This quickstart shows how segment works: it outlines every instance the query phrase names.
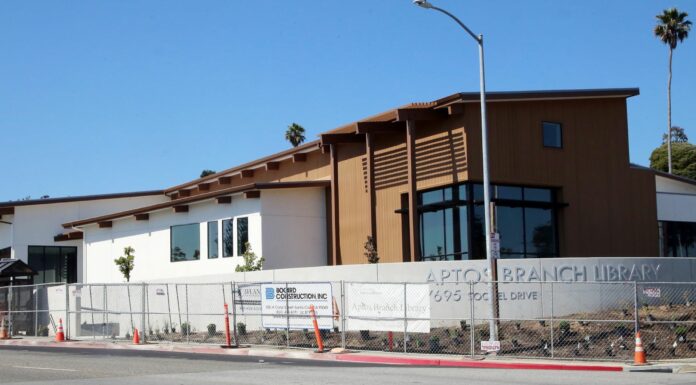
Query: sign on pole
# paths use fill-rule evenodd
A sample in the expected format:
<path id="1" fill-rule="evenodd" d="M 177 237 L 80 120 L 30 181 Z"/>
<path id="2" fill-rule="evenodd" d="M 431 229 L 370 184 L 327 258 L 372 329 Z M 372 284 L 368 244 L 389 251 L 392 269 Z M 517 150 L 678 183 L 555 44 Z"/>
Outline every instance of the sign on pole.
<path id="1" fill-rule="evenodd" d="M 500 257 L 500 234 L 496 232 L 494 232 L 490 234 L 491 238 L 491 255 L 493 259 L 499 259 Z"/>

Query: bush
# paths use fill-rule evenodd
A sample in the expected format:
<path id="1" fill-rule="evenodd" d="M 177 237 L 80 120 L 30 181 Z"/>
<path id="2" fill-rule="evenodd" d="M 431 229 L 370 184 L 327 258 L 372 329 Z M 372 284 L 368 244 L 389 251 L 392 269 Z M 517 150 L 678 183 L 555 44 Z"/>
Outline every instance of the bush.
<path id="1" fill-rule="evenodd" d="M 242 322 L 238 322 L 237 325 L 237 330 L 240 335 L 246 335 L 247 333 L 246 324 Z"/>
<path id="2" fill-rule="evenodd" d="M 184 322 L 184 323 L 181 324 L 181 333 L 182 335 L 186 335 L 190 334 L 191 329 L 189 323 Z"/>
<path id="3" fill-rule="evenodd" d="M 686 336 L 688 331 L 687 327 L 685 326 L 680 326 L 676 328 L 675 327 L 675 332 L 676 336 Z"/>
<path id="4" fill-rule="evenodd" d="M 570 330 L 570 323 L 567 321 L 561 321 L 559 324 L 559 328 L 562 333 L 568 333 Z"/>
<path id="5" fill-rule="evenodd" d="M 216 324 L 212 323 L 210 324 L 208 324 L 207 327 L 208 335 L 210 336 L 214 336 L 216 333 Z"/>
<path id="6" fill-rule="evenodd" d="M 43 336 L 45 337 L 49 335 L 49 330 L 47 326 L 43 325 L 39 327 L 37 332 L 38 336 Z"/>

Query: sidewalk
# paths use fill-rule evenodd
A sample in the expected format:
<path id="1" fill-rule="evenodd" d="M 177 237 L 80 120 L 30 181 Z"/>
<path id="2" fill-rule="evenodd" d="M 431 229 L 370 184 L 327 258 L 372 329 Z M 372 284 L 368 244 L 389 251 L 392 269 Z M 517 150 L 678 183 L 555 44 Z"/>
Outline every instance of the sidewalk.
<path id="1" fill-rule="evenodd" d="M 495 357 L 488 357 L 481 359 L 473 359 L 469 357 L 446 355 L 427 355 L 366 351 L 345 351 L 338 349 L 332 352 L 318 353 L 306 349 L 263 346 L 250 346 L 228 349 L 213 345 L 177 344 L 168 343 L 164 344 L 150 343 L 139 345 L 134 345 L 124 341 L 70 341 L 58 343 L 46 338 L 34 338 L 29 337 L 7 340 L 0 340 L 0 346 L 54 347 L 69 348 L 137 350 L 199 354 L 210 354 L 317 360 L 414 366 L 430 366 L 505 369 L 597 371 L 664 372 L 675 373 L 696 371 L 696 360 L 664 362 L 638 367 L 618 362 L 598 362 L 531 359 L 515 359 Z"/>

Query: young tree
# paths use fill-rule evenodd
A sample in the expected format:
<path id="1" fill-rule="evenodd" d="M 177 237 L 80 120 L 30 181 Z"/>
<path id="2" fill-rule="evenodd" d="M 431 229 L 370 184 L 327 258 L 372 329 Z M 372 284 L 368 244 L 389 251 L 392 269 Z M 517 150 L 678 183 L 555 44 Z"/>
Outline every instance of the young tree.
<path id="1" fill-rule="evenodd" d="M 681 12 L 674 8 L 670 8 L 662 11 L 664 13 L 656 15 L 658 23 L 654 28 L 654 35 L 669 47 L 669 51 L 668 100 L 668 124 L 667 157 L 667 164 L 668 172 L 672 174 L 672 143 L 671 136 L 672 132 L 671 115 L 671 94 L 672 72 L 672 63 L 673 51 L 681 41 L 687 38 L 691 27 L 692 22 L 686 19 L 688 15 L 686 12 Z"/>
<path id="2" fill-rule="evenodd" d="M 244 245 L 246 250 L 243 255 L 244 263 L 241 265 L 236 266 L 235 271 L 240 272 L 259 271 L 263 269 L 263 264 L 266 258 L 261 257 L 257 260 L 257 256 L 252 250 L 251 246 L 248 242 Z"/>
<path id="3" fill-rule="evenodd" d="M 118 266 L 119 270 L 123 275 L 127 282 L 129 282 L 131 273 L 134 268 L 134 254 L 135 250 L 132 247 L 128 246 L 124 248 L 124 252 L 125 256 L 122 256 L 114 260 L 115 264 Z"/>
<path id="4" fill-rule="evenodd" d="M 305 130 L 303 127 L 295 123 L 291 123 L 293 124 L 289 125 L 287 131 L 286 129 L 285 138 L 293 145 L 291 146 L 296 147 L 305 141 L 305 135 L 304 137 Z"/>

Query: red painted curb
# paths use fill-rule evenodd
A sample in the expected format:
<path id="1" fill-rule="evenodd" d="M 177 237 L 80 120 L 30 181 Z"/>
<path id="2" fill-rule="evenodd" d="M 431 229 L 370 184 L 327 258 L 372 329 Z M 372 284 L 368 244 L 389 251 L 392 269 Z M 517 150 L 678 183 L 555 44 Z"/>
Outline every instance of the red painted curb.
<path id="1" fill-rule="evenodd" d="M 623 367 L 617 366 L 589 365 L 546 364 L 538 363 L 517 363 L 501 362 L 479 361 L 459 361 L 428 359 L 389 357 L 340 354 L 336 356 L 336 360 L 350 362 L 356 362 L 373 363 L 420 366 L 466 367 L 473 368 L 506 369 L 545 370 L 564 370 L 587 371 L 623 371 Z"/>

